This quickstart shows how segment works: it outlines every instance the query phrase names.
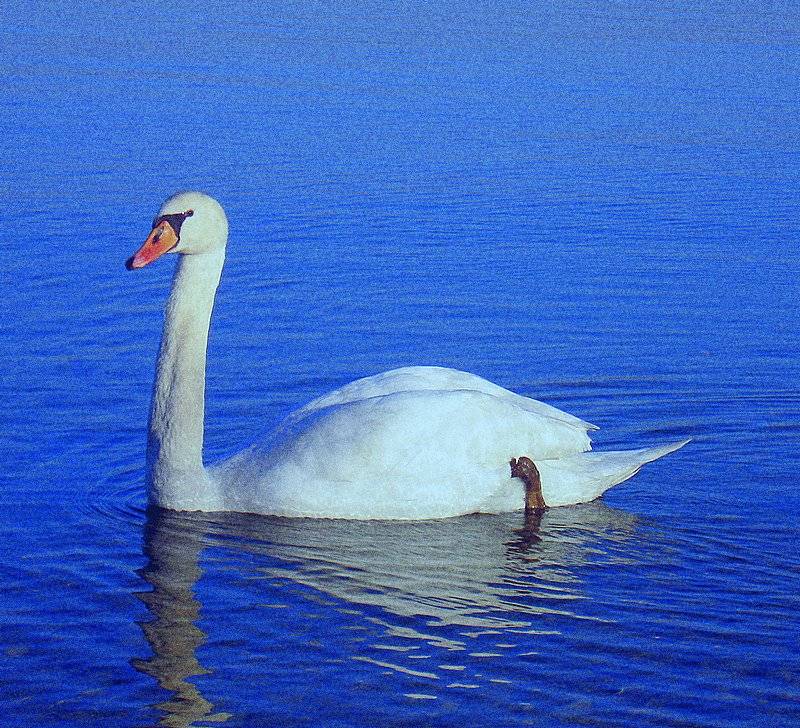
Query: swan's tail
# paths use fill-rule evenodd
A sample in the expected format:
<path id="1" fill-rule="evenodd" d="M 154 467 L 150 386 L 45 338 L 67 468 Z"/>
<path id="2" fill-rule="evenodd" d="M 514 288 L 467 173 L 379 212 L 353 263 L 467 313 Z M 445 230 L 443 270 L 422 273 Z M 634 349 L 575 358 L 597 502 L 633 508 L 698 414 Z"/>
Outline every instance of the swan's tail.
<path id="1" fill-rule="evenodd" d="M 542 493 L 548 506 L 566 505 L 591 501 L 598 497 L 609 488 L 632 477 L 646 464 L 677 450 L 688 443 L 690 439 L 649 448 L 623 451 L 590 451 L 557 460 L 540 460 L 536 463 L 541 475 Z"/>

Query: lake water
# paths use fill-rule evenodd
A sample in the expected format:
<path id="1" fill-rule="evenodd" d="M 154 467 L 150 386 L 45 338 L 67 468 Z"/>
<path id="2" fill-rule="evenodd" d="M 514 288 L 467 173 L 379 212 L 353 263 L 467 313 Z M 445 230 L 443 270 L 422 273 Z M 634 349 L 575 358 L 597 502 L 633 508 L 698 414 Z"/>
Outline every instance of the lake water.
<path id="1" fill-rule="evenodd" d="M 0 705 L 9 725 L 185 726 L 348 725 L 526 725 L 661 726 L 800 725 L 800 489 L 800 282 L 800 13 L 791 3 L 573 0 L 533 8 L 530 3 L 297 3 L 259 8 L 243 3 L 140 2 L 99 8 L 60 1 L 10 4 L 0 25 L 0 230 L 4 316 L 0 317 Z M 232 232 L 210 340 L 206 441 L 209 461 L 248 445 L 293 407 L 357 377 L 408 364 L 439 364 L 471 371 L 599 424 L 595 447 L 636 447 L 692 436 L 693 442 L 590 505 L 548 511 L 538 526 L 515 514 L 406 524 L 274 519 L 253 516 L 145 513 L 144 438 L 153 367 L 172 260 L 129 274 L 122 263 L 140 245 L 163 198 L 181 188 L 204 188 L 227 206 Z"/>

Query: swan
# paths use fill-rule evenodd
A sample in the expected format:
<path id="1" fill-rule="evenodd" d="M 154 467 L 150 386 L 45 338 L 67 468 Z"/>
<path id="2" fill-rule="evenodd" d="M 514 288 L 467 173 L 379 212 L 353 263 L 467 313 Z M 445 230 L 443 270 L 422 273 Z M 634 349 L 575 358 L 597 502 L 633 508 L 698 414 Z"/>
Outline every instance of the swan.
<path id="1" fill-rule="evenodd" d="M 688 440 L 643 449 L 593 453 L 588 433 L 597 427 L 541 402 L 518 395 L 473 374 L 435 366 L 407 367 L 360 379 L 308 403 L 279 423 L 262 441 L 208 468 L 202 464 L 206 351 L 212 309 L 225 258 L 229 222 L 220 203 L 202 192 L 181 192 L 165 200 L 144 243 L 126 263 L 128 270 L 142 268 L 167 253 L 179 254 L 166 307 L 149 417 L 146 461 L 149 503 L 177 511 L 231 511 L 283 516 L 364 519 L 434 519 L 480 512 L 501 512 L 575 504 L 594 500 L 610 487 L 633 476 L 643 465 L 682 447 Z"/>

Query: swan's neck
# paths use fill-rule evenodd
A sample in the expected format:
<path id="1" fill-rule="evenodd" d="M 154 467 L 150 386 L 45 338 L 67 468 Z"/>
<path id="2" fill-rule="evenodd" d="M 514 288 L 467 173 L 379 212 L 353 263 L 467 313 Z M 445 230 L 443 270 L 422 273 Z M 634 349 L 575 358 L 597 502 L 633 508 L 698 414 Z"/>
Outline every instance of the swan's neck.
<path id="1" fill-rule="evenodd" d="M 166 307 L 163 334 L 157 362 L 149 425 L 147 456 L 151 502 L 167 507 L 184 510 L 213 509 L 213 487 L 203 468 L 204 398 L 207 339 L 214 300 L 224 261 L 224 248 L 210 253 L 179 256 L 170 294 Z"/>

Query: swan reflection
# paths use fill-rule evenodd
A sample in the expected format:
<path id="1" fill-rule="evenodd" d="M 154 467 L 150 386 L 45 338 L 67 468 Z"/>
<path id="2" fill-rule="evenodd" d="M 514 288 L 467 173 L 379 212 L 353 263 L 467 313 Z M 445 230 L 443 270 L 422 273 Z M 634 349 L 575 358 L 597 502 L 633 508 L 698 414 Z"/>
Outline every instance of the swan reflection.
<path id="1" fill-rule="evenodd" d="M 205 641 L 206 635 L 196 624 L 202 608 L 194 593 L 195 586 L 203 571 L 199 567 L 199 557 L 203 547 L 203 531 L 196 522 L 162 511 L 149 514 L 144 533 L 144 552 L 149 562 L 138 573 L 153 589 L 135 594 L 152 614 L 154 619 L 139 623 L 153 654 L 147 659 L 134 658 L 131 662 L 134 668 L 155 678 L 161 687 L 171 694 L 171 698 L 155 706 L 165 713 L 159 725 L 179 728 L 192 725 L 201 720 L 205 722 L 224 722 L 228 715 L 213 713 L 213 706 L 187 678 L 209 673 L 196 658 L 196 651 Z"/>
<path id="2" fill-rule="evenodd" d="M 214 566 L 247 580 L 260 596 L 252 605 L 253 617 L 262 623 L 266 600 L 286 600 L 288 595 L 277 587 L 290 583 L 302 587 L 302 600 L 321 602 L 321 611 L 338 609 L 398 640 L 421 640 L 435 648 L 460 651 L 471 637 L 488 631 L 534 633 L 546 630 L 548 617 L 587 619 L 570 608 L 581 597 L 582 565 L 615 560 L 614 544 L 629 539 L 636 526 L 636 517 L 595 503 L 551 510 L 523 521 L 522 514 L 480 515 L 438 521 L 400 522 L 288 519 L 230 513 L 218 514 L 184 513 L 156 510 L 149 513 L 145 531 L 145 553 L 149 561 L 140 574 L 153 590 L 139 595 L 154 617 L 141 627 L 154 655 L 133 662 L 135 668 L 155 678 L 173 697 L 158 706 L 165 714 L 161 725 L 182 726 L 227 720 L 189 679 L 210 672 L 212 666 L 200 664 L 196 653 L 207 637 L 197 624 L 203 607 L 196 585 L 203 572 L 198 564 L 206 549 L 213 553 Z M 254 635 L 239 635 L 244 641 L 257 640 L 260 633 L 254 626 Z M 252 594 L 241 592 L 236 597 L 252 599 Z M 258 653 L 273 645 L 254 646 Z M 371 661 L 362 655 L 351 658 Z"/>

